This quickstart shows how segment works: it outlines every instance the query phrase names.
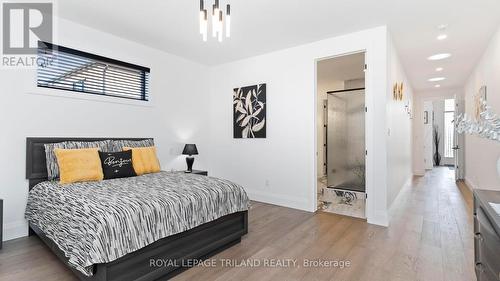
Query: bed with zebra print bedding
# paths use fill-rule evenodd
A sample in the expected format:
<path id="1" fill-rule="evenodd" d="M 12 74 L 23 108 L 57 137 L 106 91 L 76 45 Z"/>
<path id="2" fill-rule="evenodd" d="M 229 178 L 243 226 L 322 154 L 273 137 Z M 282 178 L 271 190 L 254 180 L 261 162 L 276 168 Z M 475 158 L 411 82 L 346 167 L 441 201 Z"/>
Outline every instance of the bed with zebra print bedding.
<path id="1" fill-rule="evenodd" d="M 127 254 L 142 248 L 162 238 L 186 231 L 195 227 L 233 213 L 248 210 L 249 200 L 243 188 L 232 182 L 218 178 L 175 172 L 161 172 L 135 177 L 61 185 L 56 181 L 45 181 L 34 187 L 29 193 L 25 216 L 28 221 L 36 226 L 59 247 L 69 260 L 69 264 L 87 276 L 91 276 L 94 264 L 111 262 Z"/>

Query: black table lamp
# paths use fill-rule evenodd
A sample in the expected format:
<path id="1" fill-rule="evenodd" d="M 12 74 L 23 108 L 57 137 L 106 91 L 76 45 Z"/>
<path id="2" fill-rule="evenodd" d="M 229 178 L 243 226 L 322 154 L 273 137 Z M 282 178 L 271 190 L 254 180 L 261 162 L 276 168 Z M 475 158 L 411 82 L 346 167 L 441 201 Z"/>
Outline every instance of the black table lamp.
<path id="1" fill-rule="evenodd" d="M 191 173 L 192 172 L 192 168 L 194 161 L 194 157 L 191 155 L 198 155 L 198 153 L 197 148 L 195 144 L 186 144 L 183 150 L 182 154 L 184 155 L 188 155 L 190 156 L 186 157 L 187 169 L 185 172 L 187 173 Z"/>

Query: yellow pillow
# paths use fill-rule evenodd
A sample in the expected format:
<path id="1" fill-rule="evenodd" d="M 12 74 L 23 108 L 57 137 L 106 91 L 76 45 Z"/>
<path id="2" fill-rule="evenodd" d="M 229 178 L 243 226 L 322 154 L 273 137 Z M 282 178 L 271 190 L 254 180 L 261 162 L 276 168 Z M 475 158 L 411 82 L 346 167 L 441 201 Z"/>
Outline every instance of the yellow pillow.
<path id="1" fill-rule="evenodd" d="M 161 168 L 160 169 L 160 164 L 156 154 L 156 149 L 153 145 L 152 147 L 133 147 L 135 148 L 127 147 L 123 147 L 123 151 L 132 150 L 132 161 L 133 167 L 137 175 L 141 175 L 160 172 Z"/>
<path id="2" fill-rule="evenodd" d="M 59 167 L 60 175 L 60 183 L 64 184 L 87 181 L 96 181 L 103 180 L 104 177 L 100 159 L 98 152 L 99 148 L 88 148 L 86 149 L 54 149 Z"/>

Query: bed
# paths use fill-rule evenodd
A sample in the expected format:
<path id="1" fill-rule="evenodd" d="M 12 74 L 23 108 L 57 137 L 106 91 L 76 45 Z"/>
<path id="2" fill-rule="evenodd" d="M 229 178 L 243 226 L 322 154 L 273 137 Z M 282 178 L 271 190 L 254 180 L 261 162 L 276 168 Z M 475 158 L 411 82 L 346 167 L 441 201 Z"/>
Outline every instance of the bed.
<path id="1" fill-rule="evenodd" d="M 129 178 L 72 184 L 62 188 L 56 181 L 48 181 L 44 144 L 72 141 L 120 140 L 111 138 L 27 138 L 26 171 L 30 191 L 26 213 L 30 229 L 30 235 L 37 235 L 75 274 L 81 280 L 121 280 L 165 280 L 184 270 L 196 260 L 204 259 L 240 242 L 242 236 L 248 232 L 248 198 L 240 187 L 228 181 L 210 177 L 173 172 L 163 172 Z M 154 262 L 161 260 L 161 266 Z M 124 140 L 143 140 L 128 138 Z"/>

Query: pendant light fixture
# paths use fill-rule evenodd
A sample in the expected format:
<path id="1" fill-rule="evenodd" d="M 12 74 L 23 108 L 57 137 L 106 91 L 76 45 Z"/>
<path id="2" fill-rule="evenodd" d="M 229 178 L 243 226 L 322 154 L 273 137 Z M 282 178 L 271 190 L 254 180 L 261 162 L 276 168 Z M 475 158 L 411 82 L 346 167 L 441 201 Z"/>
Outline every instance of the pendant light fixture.
<path id="1" fill-rule="evenodd" d="M 226 37 L 229 38 L 230 36 L 230 6 L 228 3 L 226 6 L 226 14 L 224 18 L 223 8 L 222 10 L 219 5 L 219 0 L 215 0 L 215 3 L 211 7 L 210 16 L 211 14 L 211 27 L 212 37 L 217 38 L 218 42 L 222 42 L 223 38 L 224 26 L 225 28 Z M 205 7 L 204 0 L 200 0 L 199 22 L 199 26 L 200 34 L 202 35 L 203 41 L 207 41 L 209 25 L 208 20 L 209 11 Z"/>
<path id="2" fill-rule="evenodd" d="M 230 10 L 230 6 L 231 5 L 227 4 L 226 9 L 226 37 L 230 38 L 230 27 L 231 21 Z"/>

